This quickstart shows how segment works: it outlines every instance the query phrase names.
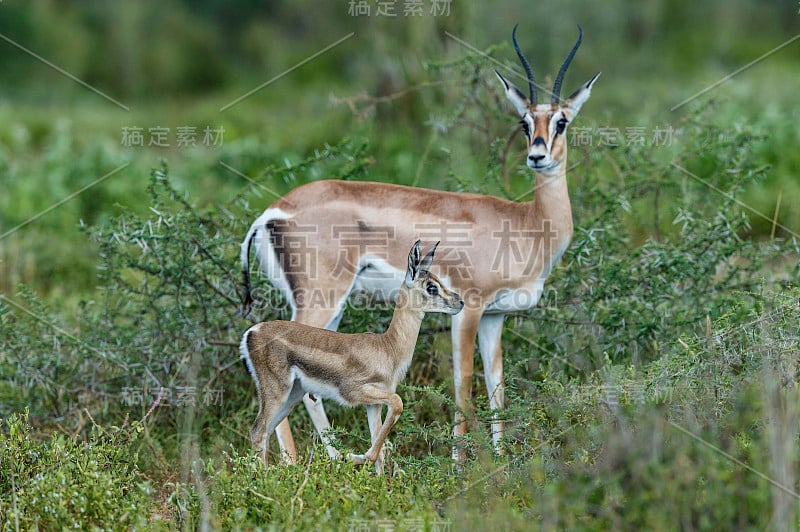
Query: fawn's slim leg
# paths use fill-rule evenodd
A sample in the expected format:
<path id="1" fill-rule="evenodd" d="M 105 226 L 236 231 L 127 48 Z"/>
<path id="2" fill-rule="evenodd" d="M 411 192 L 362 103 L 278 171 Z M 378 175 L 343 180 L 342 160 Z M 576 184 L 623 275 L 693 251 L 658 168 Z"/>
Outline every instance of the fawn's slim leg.
<path id="1" fill-rule="evenodd" d="M 281 421 L 285 420 L 290 411 L 303 398 L 303 391 L 298 382 L 294 381 L 290 388 L 276 389 L 281 387 L 274 381 L 266 382 L 261 394 L 261 402 L 258 415 L 251 431 L 251 441 L 255 447 L 259 449 L 262 460 L 266 466 L 269 437 Z"/>
<path id="2" fill-rule="evenodd" d="M 369 426 L 371 437 L 371 445 L 374 446 L 380 429 L 382 425 L 382 421 L 381 417 L 382 411 L 382 404 L 377 404 L 375 405 L 367 405 L 367 411 Z M 383 473 L 384 455 L 385 455 L 383 446 L 375 463 L 376 471 L 379 475 Z"/>
<path id="3" fill-rule="evenodd" d="M 373 385 L 369 385 L 351 395 L 354 402 L 372 405 L 387 405 L 388 408 L 386 418 L 379 430 L 370 449 L 364 455 L 350 455 L 350 459 L 359 464 L 363 464 L 366 461 L 375 463 L 377 459 L 389 432 L 396 422 L 403 409 L 403 404 L 401 398 L 395 393 L 386 391 Z"/>

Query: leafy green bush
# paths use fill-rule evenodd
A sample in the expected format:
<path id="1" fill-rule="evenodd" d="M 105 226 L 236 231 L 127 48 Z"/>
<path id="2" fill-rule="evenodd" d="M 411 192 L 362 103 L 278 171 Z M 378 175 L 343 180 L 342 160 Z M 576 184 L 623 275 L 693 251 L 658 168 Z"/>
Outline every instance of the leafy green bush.
<path id="1" fill-rule="evenodd" d="M 146 527 L 153 504 L 151 487 L 141 474 L 137 466 L 138 456 L 132 445 L 141 431 L 141 426 L 135 425 L 126 429 L 116 428 L 107 431 L 97 427 L 93 428 L 90 437 L 83 440 L 55 432 L 47 441 L 38 442 L 28 421 L 27 414 L 11 416 L 1 420 L 0 435 L 0 511 L 3 529 L 24 529 L 101 528 L 106 529 Z"/>
<path id="2" fill-rule="evenodd" d="M 590 373 L 588 382 L 559 382 L 558 378 L 536 383 L 535 392 L 525 394 L 525 403 L 512 399 L 509 415 L 515 440 L 507 464 L 482 463 L 472 475 L 482 480 L 445 506 L 447 516 L 454 516 L 454 526 L 466 526 L 480 518 L 490 525 L 523 530 L 534 521 L 544 528 L 597 529 L 657 529 L 675 526 L 704 529 L 727 527 L 762 529 L 772 526 L 792 528 L 798 517 L 797 499 L 800 392 L 797 352 L 800 348 L 798 288 L 760 295 L 761 304 L 744 313 L 736 310 L 708 324 L 704 335 L 684 336 L 657 359 L 643 367 L 608 362 L 601 371 Z M 512 389 L 532 389 L 520 376 L 512 380 Z"/>

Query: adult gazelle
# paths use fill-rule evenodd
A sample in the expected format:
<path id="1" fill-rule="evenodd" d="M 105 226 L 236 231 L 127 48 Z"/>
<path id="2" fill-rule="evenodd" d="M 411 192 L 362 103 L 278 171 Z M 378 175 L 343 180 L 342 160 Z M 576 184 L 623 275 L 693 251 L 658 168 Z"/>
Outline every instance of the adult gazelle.
<path id="1" fill-rule="evenodd" d="M 466 308 L 452 319 L 452 338 L 456 412 L 454 458 L 463 460 L 463 447 L 457 443 L 466 430 L 464 414 L 471 396 L 476 337 L 482 359 L 490 408 L 503 409 L 504 397 L 501 337 L 505 313 L 533 308 L 541 296 L 545 280 L 569 244 L 574 228 L 566 178 L 568 127 L 587 100 L 599 73 L 562 101 L 559 95 L 563 78 L 582 40 L 582 31 L 557 74 L 549 103 L 539 104 L 533 72 L 517 42 L 515 26 L 511 39 L 528 77 L 529 97 L 496 72 L 508 99 L 519 114 L 527 142 L 527 165 L 535 174 L 535 196 L 532 202 L 517 203 L 491 196 L 448 192 L 373 182 L 323 180 L 300 186 L 271 205 L 250 227 L 241 248 L 247 306 L 250 302 L 249 259 L 251 245 L 268 277 L 290 303 L 293 321 L 336 331 L 350 293 L 361 290 L 379 299 L 392 299 L 406 272 L 405 244 L 420 238 L 429 243 L 441 239 L 440 260 L 432 270 L 447 286 L 462 295 Z M 314 424 L 327 444 L 330 425 L 320 399 L 308 394 L 303 398 Z M 287 460 L 296 460 L 296 452 L 287 420 L 275 430 Z M 499 447 L 504 424 L 497 418 L 491 426 L 494 445 Z M 370 426 L 380 425 L 380 411 L 370 410 Z M 332 458 L 338 456 L 336 449 L 327 445 Z"/>

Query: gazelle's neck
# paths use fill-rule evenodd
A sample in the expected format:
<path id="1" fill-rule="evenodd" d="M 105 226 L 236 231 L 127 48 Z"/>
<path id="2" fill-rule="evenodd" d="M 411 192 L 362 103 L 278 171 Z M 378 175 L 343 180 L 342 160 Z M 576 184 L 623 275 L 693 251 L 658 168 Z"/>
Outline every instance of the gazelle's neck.
<path id="1" fill-rule="evenodd" d="M 556 173 L 546 175 L 537 172 L 535 176 L 535 190 L 529 213 L 529 224 L 539 228 L 549 222 L 548 230 L 552 229 L 556 234 L 557 240 L 570 239 L 572 235 L 573 225 L 571 208 L 566 177 L 566 166 L 567 162 L 565 157 Z"/>

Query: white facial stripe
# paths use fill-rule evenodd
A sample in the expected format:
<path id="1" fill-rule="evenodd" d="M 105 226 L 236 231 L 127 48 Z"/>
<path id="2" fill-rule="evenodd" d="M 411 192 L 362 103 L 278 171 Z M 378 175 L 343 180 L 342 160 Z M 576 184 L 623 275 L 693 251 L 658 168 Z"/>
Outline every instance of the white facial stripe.
<path id="1" fill-rule="evenodd" d="M 550 120 L 549 128 L 550 132 L 550 144 L 552 147 L 552 143 L 555 138 L 556 134 L 557 122 L 559 118 L 560 111 L 556 111 L 558 112 L 554 113 Z"/>
<path id="2" fill-rule="evenodd" d="M 563 118 L 569 124 L 569 120 L 563 110 L 559 110 L 553 114 L 550 124 L 550 144 L 549 148 L 551 148 L 552 144 L 556 137 L 557 126 L 559 121 Z M 562 135 L 566 135 L 566 127 L 563 132 Z"/>
<path id="3" fill-rule="evenodd" d="M 526 137 L 528 141 L 532 140 L 532 135 L 534 131 L 534 121 L 532 116 L 529 112 L 521 119 L 527 126 L 527 132 Z M 524 133 L 524 127 L 523 130 Z"/>

